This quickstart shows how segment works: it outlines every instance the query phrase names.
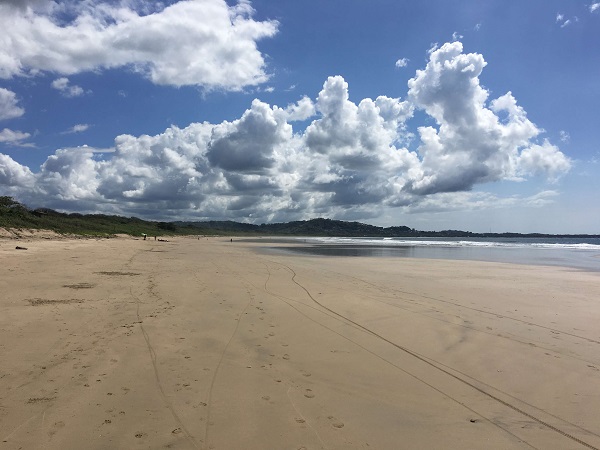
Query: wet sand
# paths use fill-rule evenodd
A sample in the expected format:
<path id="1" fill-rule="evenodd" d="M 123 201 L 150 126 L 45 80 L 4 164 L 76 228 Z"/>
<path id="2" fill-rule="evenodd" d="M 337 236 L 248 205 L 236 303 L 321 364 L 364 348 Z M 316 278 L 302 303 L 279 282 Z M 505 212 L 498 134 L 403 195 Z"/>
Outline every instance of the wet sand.
<path id="1" fill-rule="evenodd" d="M 252 248 L 259 244 L 232 242 L 227 238 L 174 238 L 167 242 L 121 238 L 108 240 L 0 240 L 0 449 L 412 449 L 416 448 L 555 449 L 600 449 L 600 274 L 559 268 L 464 261 L 384 258 L 348 258 L 262 254 Z"/>

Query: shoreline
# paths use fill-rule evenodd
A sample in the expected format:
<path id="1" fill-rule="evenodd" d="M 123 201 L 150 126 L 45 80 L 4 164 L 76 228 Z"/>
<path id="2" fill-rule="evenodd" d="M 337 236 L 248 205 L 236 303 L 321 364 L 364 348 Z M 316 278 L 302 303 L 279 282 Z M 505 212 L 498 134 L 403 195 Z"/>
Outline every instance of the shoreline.
<path id="1" fill-rule="evenodd" d="M 299 256 L 386 258 L 411 258 L 437 260 L 472 261 L 510 264 L 530 266 L 557 267 L 592 272 L 600 272 L 600 249 L 590 248 L 583 249 L 542 247 L 506 246 L 473 246 L 445 245 L 445 241 L 437 245 L 421 245 L 410 241 L 397 243 L 384 240 L 376 243 L 362 243 L 359 239 L 352 242 L 329 242 L 312 238 L 307 239 L 301 238 L 266 238 L 262 239 L 239 239 L 240 242 L 256 244 L 261 244 L 261 251 L 267 254 L 287 254 Z"/>
<path id="2" fill-rule="evenodd" d="M 22 448 L 246 448 L 250 449 L 283 448 L 548 448 L 600 448 L 600 430 L 595 419 L 600 405 L 599 355 L 600 281 L 596 273 L 549 267 L 412 258 L 348 258 L 260 254 L 260 243 L 249 243 L 227 237 L 170 237 L 167 243 L 132 238 L 35 240 L 24 253 L 0 241 L 0 356 L 3 362 L 0 372 L 0 450 Z"/>

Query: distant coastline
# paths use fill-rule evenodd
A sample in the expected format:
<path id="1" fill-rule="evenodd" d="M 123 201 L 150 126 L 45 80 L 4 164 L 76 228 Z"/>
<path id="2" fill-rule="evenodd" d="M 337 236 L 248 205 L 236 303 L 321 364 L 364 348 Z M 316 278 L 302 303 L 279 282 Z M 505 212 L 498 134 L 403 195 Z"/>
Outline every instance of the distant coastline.
<path id="1" fill-rule="evenodd" d="M 226 221 L 148 221 L 133 217 L 99 214 L 64 213 L 45 208 L 31 209 L 9 197 L 0 197 L 0 227 L 8 229 L 23 229 L 50 230 L 60 234 L 100 235 L 107 236 L 118 234 L 140 235 L 144 234 L 157 236 L 168 235 L 197 235 L 259 236 L 359 237 L 392 238 L 490 238 L 494 239 L 509 238 L 600 238 L 600 234 L 558 234 L 505 232 L 499 233 L 477 233 L 459 230 L 423 231 L 404 226 L 381 227 L 359 222 L 351 222 L 322 218 L 281 223 L 255 224 Z"/>

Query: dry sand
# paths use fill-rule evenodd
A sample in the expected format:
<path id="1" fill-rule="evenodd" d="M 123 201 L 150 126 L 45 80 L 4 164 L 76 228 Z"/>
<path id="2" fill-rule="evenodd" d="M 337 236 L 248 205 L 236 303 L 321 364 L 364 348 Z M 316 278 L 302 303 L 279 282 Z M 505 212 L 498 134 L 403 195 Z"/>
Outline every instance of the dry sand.
<path id="1" fill-rule="evenodd" d="M 222 238 L 172 238 L 169 243 L 121 238 L 108 240 L 0 240 L 0 449 L 323 449 L 555 449 L 600 448 L 600 274 L 563 269 L 475 262 L 410 259 L 302 257 L 256 253 L 252 246 Z M 14 250 L 17 244 L 29 250 Z"/>

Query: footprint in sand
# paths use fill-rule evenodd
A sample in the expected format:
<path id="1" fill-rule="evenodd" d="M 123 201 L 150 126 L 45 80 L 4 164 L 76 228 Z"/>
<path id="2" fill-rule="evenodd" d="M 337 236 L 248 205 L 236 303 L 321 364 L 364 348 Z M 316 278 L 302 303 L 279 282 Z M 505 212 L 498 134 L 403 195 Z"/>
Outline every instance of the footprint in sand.
<path id="1" fill-rule="evenodd" d="M 315 396 L 311 389 L 306 389 L 304 396 L 307 398 L 314 398 Z"/>
<path id="2" fill-rule="evenodd" d="M 296 418 L 295 421 L 300 424 L 302 424 L 306 422 L 305 419 L 301 418 Z"/>
<path id="3" fill-rule="evenodd" d="M 286 354 L 283 355 L 283 359 L 285 360 L 289 360 L 290 359 L 290 355 L 286 353 Z"/>
<path id="4" fill-rule="evenodd" d="M 52 428 L 48 431 L 48 435 L 51 437 L 59 431 L 60 429 L 65 427 L 65 423 L 62 421 L 57 421 L 59 422 L 55 422 Z M 8 441 L 3 441 L 6 442 Z"/>
<path id="5" fill-rule="evenodd" d="M 340 429 L 344 427 L 344 423 L 333 416 L 328 416 L 328 418 L 331 422 L 331 425 L 335 428 L 336 428 Z"/>

